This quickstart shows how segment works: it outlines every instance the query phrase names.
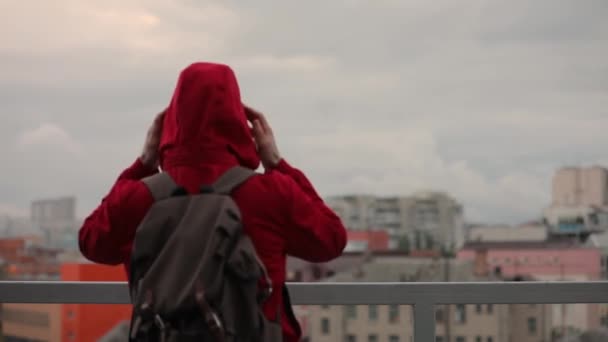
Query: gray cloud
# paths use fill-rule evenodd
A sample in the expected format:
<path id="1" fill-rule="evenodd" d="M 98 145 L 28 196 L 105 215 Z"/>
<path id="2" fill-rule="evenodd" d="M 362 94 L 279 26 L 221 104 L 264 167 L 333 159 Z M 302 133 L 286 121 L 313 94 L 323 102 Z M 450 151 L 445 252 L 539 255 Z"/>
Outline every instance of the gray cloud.
<path id="1" fill-rule="evenodd" d="M 237 71 L 245 100 L 269 114 L 285 156 L 308 173 L 323 194 L 374 192 L 380 194 L 404 194 L 423 188 L 446 190 L 464 202 L 469 219 L 514 222 L 536 217 L 548 202 L 551 172 L 562 164 L 606 163 L 608 90 L 607 46 L 608 32 L 608 7 L 604 0 L 514 2 L 494 0 L 461 2 L 445 1 L 313 1 L 305 4 L 179 1 L 94 2 L 65 0 L 48 3 L 29 1 L 0 3 L 0 17 L 5 27 L 0 32 L 0 107 L 3 123 L 0 127 L 0 152 L 4 157 L 3 179 L 0 183 L 0 210 L 14 212 L 38 196 L 77 194 L 83 215 L 97 203 L 119 172 L 136 158 L 149 120 L 168 102 L 179 69 L 198 59 L 230 63 Z"/>

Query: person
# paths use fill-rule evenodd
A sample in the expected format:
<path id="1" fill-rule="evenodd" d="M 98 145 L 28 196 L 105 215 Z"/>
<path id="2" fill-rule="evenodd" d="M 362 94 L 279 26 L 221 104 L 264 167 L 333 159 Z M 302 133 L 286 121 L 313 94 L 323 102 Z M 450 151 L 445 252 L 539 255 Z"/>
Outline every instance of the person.
<path id="1" fill-rule="evenodd" d="M 181 72 L 171 101 L 167 109 L 157 115 L 148 131 L 142 153 L 127 169 L 122 172 L 111 189 L 98 206 L 85 220 L 79 232 L 79 244 L 82 254 L 93 262 L 111 265 L 123 264 L 128 274 L 134 236 L 138 226 L 153 203 L 153 198 L 141 179 L 159 172 L 159 167 L 190 193 L 197 193 L 201 184 L 209 184 L 230 168 L 239 165 L 255 170 L 262 164 L 265 171 L 248 180 L 233 192 L 232 196 L 241 212 L 245 232 L 249 236 L 275 287 L 284 286 L 286 279 L 286 259 L 288 255 L 312 262 L 325 262 L 340 256 L 346 244 L 346 231 L 339 217 L 325 204 L 305 175 L 286 161 L 279 152 L 272 129 L 264 115 L 242 103 L 238 84 L 233 70 L 228 65 L 198 62 L 190 65 Z M 281 321 L 284 341 L 298 341 L 303 334 L 283 291 L 274 291 L 262 308 L 269 319 L 281 307 Z"/>

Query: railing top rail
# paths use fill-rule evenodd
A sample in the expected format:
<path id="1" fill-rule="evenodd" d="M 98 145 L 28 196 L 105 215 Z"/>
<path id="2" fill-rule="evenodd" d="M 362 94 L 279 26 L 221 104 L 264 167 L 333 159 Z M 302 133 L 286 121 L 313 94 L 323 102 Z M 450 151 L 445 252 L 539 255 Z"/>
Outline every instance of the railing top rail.
<path id="1" fill-rule="evenodd" d="M 292 283 L 288 284 L 294 304 L 308 305 L 389 304 L 414 305 L 419 304 L 474 304 L 491 303 L 496 304 L 541 303 L 608 303 L 608 282 L 602 281 L 592 282 L 473 282 L 459 283 L 455 282 L 413 283 Z M 121 282 L 73 282 L 51 281 L 0 281 L 0 302 L 15 303 L 80 303 L 103 304 L 125 304 L 130 303 L 127 283 Z"/>

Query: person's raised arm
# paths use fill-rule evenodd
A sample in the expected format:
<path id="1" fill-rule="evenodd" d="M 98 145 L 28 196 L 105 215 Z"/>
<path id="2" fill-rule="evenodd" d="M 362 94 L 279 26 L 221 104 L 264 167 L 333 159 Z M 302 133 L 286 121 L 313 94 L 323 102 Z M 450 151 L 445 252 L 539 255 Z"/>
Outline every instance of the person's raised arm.
<path id="1" fill-rule="evenodd" d="M 284 219 L 285 227 L 283 232 L 286 243 L 287 254 L 312 262 L 319 262 L 328 261 L 337 257 L 343 252 L 347 240 L 346 231 L 341 220 L 323 201 L 305 175 L 299 170 L 289 165 L 281 156 L 277 147 L 273 132 L 264 115 L 248 107 L 244 107 L 248 117 L 252 124 L 252 131 L 262 163 L 266 171 L 278 171 L 278 191 L 284 200 L 282 204 L 281 215 Z"/>

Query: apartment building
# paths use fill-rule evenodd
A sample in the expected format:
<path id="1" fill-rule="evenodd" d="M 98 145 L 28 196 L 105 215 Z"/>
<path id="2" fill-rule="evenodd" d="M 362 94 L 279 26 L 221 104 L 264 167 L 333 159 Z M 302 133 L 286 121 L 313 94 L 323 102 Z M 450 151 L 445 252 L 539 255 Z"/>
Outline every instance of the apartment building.
<path id="1" fill-rule="evenodd" d="M 356 230 L 382 230 L 388 232 L 390 237 L 390 248 L 396 248 L 405 236 L 409 244 L 409 249 L 425 249 L 435 247 L 444 247 L 450 249 L 456 249 L 463 245 L 465 238 L 463 212 L 462 205 L 445 193 L 437 192 L 418 192 L 411 196 L 397 197 L 377 197 L 365 195 L 361 195 L 330 197 L 326 201 L 331 208 L 338 214 L 349 229 Z"/>
<path id="2" fill-rule="evenodd" d="M 376 200 L 375 196 L 365 195 L 348 195 L 346 196 L 341 196 L 331 197 L 326 199 L 327 203 L 341 219 L 346 227 L 351 230 L 357 231 L 361 231 L 370 229 L 374 221 L 374 215 L 373 206 Z"/>
<path id="3" fill-rule="evenodd" d="M 608 169 L 599 166 L 587 167 L 589 168 L 579 167 L 567 167 L 559 169 L 555 174 L 552 181 L 552 206 L 565 206 L 569 207 L 578 206 L 589 206 L 608 207 Z"/>
<path id="4" fill-rule="evenodd" d="M 543 281 L 595 281 L 602 278 L 602 259 L 601 250 L 587 243 L 581 243 L 577 238 L 551 238 L 544 241 L 522 241 L 468 242 L 457 255 L 457 259 L 481 262 L 486 263 L 485 270 L 500 269 L 502 276 L 513 277 L 519 275 L 528 276 Z M 566 304 L 566 305 L 552 305 L 551 315 L 555 330 L 574 329 L 585 331 L 596 329 L 600 326 L 600 306 L 596 304 Z"/>
<path id="5" fill-rule="evenodd" d="M 552 181 L 552 201 L 550 206 L 544 210 L 543 216 L 551 234 L 558 235 L 575 235 L 584 236 L 608 231 L 608 169 L 599 166 L 587 167 L 589 168 L 575 167 L 566 167 L 558 170 L 555 174 Z"/>
<path id="6" fill-rule="evenodd" d="M 487 305 L 448 305 L 436 306 L 436 342 L 549 342 L 551 322 L 548 305 Z M 311 341 L 384 342 L 413 342 L 413 321 L 412 308 L 408 306 L 392 305 L 385 306 L 371 305 L 354 305 L 352 306 L 318 306 L 309 308 L 309 328 L 306 332 Z M 347 282 L 366 281 L 380 282 L 411 281 L 469 281 L 502 280 L 490 275 L 477 275 L 474 263 L 448 259 L 409 258 L 397 257 L 384 257 L 373 259 L 348 271 L 338 273 L 327 281 Z"/>
<path id="7" fill-rule="evenodd" d="M 33 227 L 42 233 L 45 240 L 44 244 L 48 247 L 67 249 L 78 250 L 77 235 L 80 224 L 76 217 L 76 198 L 72 196 L 64 197 L 34 200 L 31 204 L 30 213 L 30 217 Z"/>

